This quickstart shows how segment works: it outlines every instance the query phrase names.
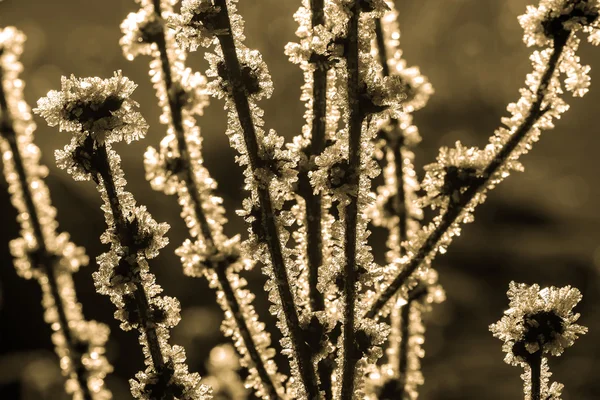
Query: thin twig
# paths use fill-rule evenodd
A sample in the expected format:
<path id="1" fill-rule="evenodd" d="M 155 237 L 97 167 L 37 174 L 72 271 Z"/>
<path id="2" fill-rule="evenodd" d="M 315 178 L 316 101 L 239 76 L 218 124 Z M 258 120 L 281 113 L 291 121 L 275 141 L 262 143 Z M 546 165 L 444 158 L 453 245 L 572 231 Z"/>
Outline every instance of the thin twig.
<path id="1" fill-rule="evenodd" d="M 302 190 L 300 194 L 306 201 L 307 247 L 309 279 L 309 292 L 312 311 L 320 311 L 324 309 L 324 302 L 323 295 L 317 290 L 318 272 L 323 262 L 321 222 L 322 220 L 321 195 L 314 193 L 308 179 L 308 170 L 302 174 L 301 179 L 305 179 L 308 184 L 300 185 Z M 311 134 L 311 140 L 308 169 L 314 166 L 314 157 L 318 156 L 325 148 L 326 111 L 327 69 L 326 64 L 316 61 L 313 76 L 313 101 L 312 108 L 313 114 Z M 311 0 L 311 22 L 313 28 L 324 23 L 324 0 Z"/>
<path id="2" fill-rule="evenodd" d="M 485 169 L 481 179 L 474 180 L 457 202 L 447 209 L 440 222 L 427 238 L 413 257 L 387 288 L 377 298 L 366 315 L 369 318 L 374 318 L 377 314 L 402 286 L 412 274 L 424 261 L 461 214 L 465 208 L 494 175 L 497 170 L 507 161 L 513 151 L 534 125 L 549 109 L 542 108 L 545 92 L 556 69 L 561 55 L 571 31 L 562 31 L 555 36 L 554 43 L 554 49 L 536 92 L 536 101 L 532 104 L 529 114 L 508 141 Z"/>
<path id="3" fill-rule="evenodd" d="M 537 352 L 532 354 L 526 359 L 530 368 L 531 382 L 531 400 L 541 400 L 541 369 L 542 357 L 541 350 Z"/>
<path id="4" fill-rule="evenodd" d="M 129 252 L 135 249 L 135 237 L 136 233 L 131 230 L 130 225 L 123 214 L 115 183 L 109 162 L 106 145 L 98 145 L 93 158 L 94 167 L 98 174 L 93 177 L 97 183 L 104 186 L 115 224 L 115 231 L 126 254 L 122 255 L 121 260 L 128 259 L 129 269 L 135 283 L 135 289 L 132 293 L 139 317 L 140 330 L 145 333 L 149 351 L 154 369 L 158 372 L 163 371 L 165 367 L 165 361 L 155 327 L 149 314 L 150 306 L 147 293 L 143 285 L 137 258 Z M 175 396 L 171 393 L 164 393 L 163 400 L 172 400 Z M 90 136 L 85 140 L 91 140 Z"/>
<path id="5" fill-rule="evenodd" d="M 300 325 L 298 316 L 289 282 L 277 225 L 274 220 L 275 215 L 269 190 L 262 185 L 258 185 L 257 190 L 261 213 L 261 219 L 272 263 L 275 280 L 286 324 L 290 334 L 290 340 L 294 357 L 297 362 L 300 377 L 308 398 L 313 399 L 318 398 L 318 389 L 316 376 L 310 355 L 310 350 L 304 338 L 304 333 Z M 262 165 L 259 156 L 259 145 L 249 103 L 244 87 L 241 69 L 232 32 L 226 0 L 215 0 L 215 6 L 219 8 L 219 29 L 227 33 L 217 35 L 223 55 L 229 82 L 231 84 L 232 98 L 236 108 L 249 160 L 250 167 L 254 172 Z"/>
<path id="6" fill-rule="evenodd" d="M 343 289 L 345 305 L 344 310 L 342 367 L 341 399 L 351 399 L 354 393 L 355 385 L 355 371 L 357 362 L 361 356 L 355 341 L 355 307 L 356 285 L 358 278 L 358 273 L 356 264 L 359 184 L 359 173 L 361 162 L 361 139 L 364 114 L 361 108 L 359 98 L 360 94 L 359 57 L 359 30 L 360 2 L 356 1 L 351 7 L 348 25 L 346 58 L 347 62 L 347 89 L 349 120 L 348 124 L 349 138 L 348 182 L 353 192 L 350 196 L 350 201 L 345 210 L 344 281 Z"/>
<path id="7" fill-rule="evenodd" d="M 37 246 L 36 255 L 37 267 L 42 268 L 48 278 L 48 282 L 57 312 L 60 329 L 64 336 L 66 345 L 69 350 L 69 356 L 84 400 L 91 400 L 92 396 L 85 377 L 86 369 L 82 362 L 76 341 L 72 336 L 65 310 L 66 306 L 60 292 L 56 270 L 61 268 L 60 259 L 47 249 L 37 209 L 33 197 L 17 141 L 17 134 L 14 129 L 12 117 L 9 110 L 3 85 L 3 73 L 0 68 L 0 108 L 1 114 L 0 133 L 9 144 L 15 169 L 17 173 L 23 197 Z"/>
<path id="8" fill-rule="evenodd" d="M 159 50 L 162 71 L 173 128 L 175 132 L 183 176 L 183 180 L 191 199 L 198 224 L 204 240 L 208 248 L 215 248 L 214 238 L 208 221 L 202 207 L 202 198 L 196 182 L 191 163 L 185 132 L 183 127 L 182 106 L 178 98 L 177 92 L 173 84 L 171 66 L 168 56 L 164 27 L 156 38 L 156 43 Z M 215 271 L 218 279 L 219 285 L 225 296 L 226 301 L 238 328 L 244 344 L 262 382 L 264 388 L 270 398 L 275 399 L 279 398 L 278 394 L 256 347 L 237 298 L 227 276 L 226 270 L 229 264 L 221 264 Z M 154 0 L 154 9 L 157 14 L 161 14 L 160 0 Z"/>

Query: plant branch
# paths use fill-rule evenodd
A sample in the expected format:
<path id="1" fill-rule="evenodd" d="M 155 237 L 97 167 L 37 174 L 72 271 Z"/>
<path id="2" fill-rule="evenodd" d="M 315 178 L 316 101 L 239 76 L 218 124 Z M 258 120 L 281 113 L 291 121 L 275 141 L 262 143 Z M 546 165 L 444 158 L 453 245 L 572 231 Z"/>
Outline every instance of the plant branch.
<path id="1" fill-rule="evenodd" d="M 211 228 L 202 207 L 202 198 L 196 182 L 192 167 L 192 162 L 187 144 L 185 132 L 183 125 L 182 108 L 172 76 L 171 65 L 168 55 L 166 38 L 164 27 L 156 38 L 156 44 L 159 51 L 163 78 L 168 99 L 168 104 L 179 153 L 179 159 L 181 163 L 182 179 L 186 186 L 203 239 L 208 248 L 216 248 Z M 257 349 L 235 294 L 226 273 L 229 263 L 222 263 L 216 269 L 216 275 L 221 289 L 225 295 L 226 301 L 238 328 L 244 344 L 261 380 L 266 392 L 271 399 L 279 398 L 276 390 Z M 160 15 L 160 0 L 153 0 L 155 12 Z"/>
<path id="2" fill-rule="evenodd" d="M 530 355 L 527 359 L 528 364 L 530 368 L 531 384 L 531 400 L 541 400 L 541 370 L 542 356 L 541 351 L 537 351 L 537 352 Z"/>
<path id="3" fill-rule="evenodd" d="M 273 267 L 276 285 L 280 299 L 285 320 L 290 336 L 293 354 L 298 366 L 299 375 L 309 399 L 318 398 L 317 380 L 310 355 L 310 350 L 304 338 L 304 333 L 300 325 L 298 316 L 289 282 L 277 225 L 274 218 L 274 210 L 268 188 L 258 184 L 257 192 L 262 215 L 261 219 Z M 215 6 L 219 7 L 219 24 L 226 34 L 221 34 L 217 36 L 222 50 L 228 77 L 232 92 L 231 94 L 243 132 L 243 136 L 252 171 L 256 171 L 262 165 L 259 156 L 259 145 L 248 99 L 245 92 L 241 69 L 233 36 L 226 0 L 214 0 Z"/>
<path id="4" fill-rule="evenodd" d="M 413 257 L 387 288 L 377 298 L 367 313 L 367 318 L 373 318 L 404 284 L 411 275 L 424 261 L 435 248 L 440 240 L 452 226 L 472 199 L 486 186 L 490 179 L 509 158 L 512 152 L 535 124 L 549 109 L 541 107 L 545 96 L 545 92 L 558 65 L 559 60 L 570 34 L 570 31 L 562 31 L 554 38 L 554 49 L 536 92 L 536 100 L 532 105 L 527 116 L 511 137 L 485 169 L 482 175 L 482 179 L 474 180 L 457 202 L 447 209 L 440 222 L 430 234 Z"/>
<path id="5" fill-rule="evenodd" d="M 193 172 L 184 129 L 183 127 L 182 106 L 178 97 L 178 89 L 173 83 L 171 68 L 171 64 L 168 55 L 164 27 L 163 27 L 160 34 L 156 35 L 156 44 L 159 50 L 163 78 L 168 99 L 168 104 L 173 128 L 175 133 L 184 181 L 192 202 L 194 211 L 203 236 L 209 246 L 214 246 L 211 230 L 202 207 L 202 201 Z M 154 8 L 159 17 L 161 13 L 160 0 L 153 0 Z"/>
<path id="6" fill-rule="evenodd" d="M 148 347 L 154 369 L 159 372 L 165 369 L 165 361 L 155 327 L 150 316 L 151 309 L 146 291 L 142 283 L 142 279 L 140 275 L 140 269 L 134 252 L 132 255 L 131 250 L 136 248 L 135 232 L 133 232 L 123 213 L 109 161 L 106 146 L 98 144 L 93 159 L 97 174 L 94 179 L 99 184 L 104 186 L 112 214 L 114 219 L 115 231 L 126 254 L 121 257 L 129 265 L 129 269 L 135 283 L 135 289 L 132 293 L 139 317 L 140 330 L 145 333 Z M 164 400 L 173 400 L 175 396 L 171 393 L 165 393 Z M 90 136 L 85 140 L 92 140 Z"/>
<path id="7" fill-rule="evenodd" d="M 355 388 L 355 371 L 356 363 L 361 357 L 355 338 L 355 326 L 356 320 L 355 309 L 356 284 L 358 279 L 357 260 L 357 240 L 358 206 L 361 157 L 361 140 L 363 120 L 365 116 L 360 106 L 359 45 L 359 32 L 360 2 L 356 1 L 351 5 L 346 45 L 347 75 L 347 92 L 349 116 L 348 126 L 349 136 L 349 153 L 348 168 L 349 184 L 351 188 L 350 200 L 345 210 L 344 280 L 343 289 L 345 305 L 344 310 L 343 339 L 341 399 L 352 399 Z"/>
<path id="8" fill-rule="evenodd" d="M 306 200 L 307 247 L 309 278 L 309 294 L 312 311 L 320 311 L 324 309 L 324 302 L 323 295 L 317 290 L 318 272 L 323 262 L 322 248 L 323 244 L 321 228 L 322 212 L 320 194 L 314 194 L 308 178 L 308 170 L 314 167 L 314 157 L 318 156 L 325 148 L 327 73 L 328 68 L 317 60 L 313 74 L 313 97 L 312 110 L 313 114 L 311 134 L 311 142 L 308 167 L 301 176 L 306 182 L 300 185 L 300 195 Z M 313 28 L 324 23 L 324 0 L 311 0 L 311 22 Z"/>
<path id="9" fill-rule="evenodd" d="M 47 249 L 43 232 L 34 199 L 21 155 L 17 140 L 17 134 L 14 129 L 12 119 L 3 86 L 2 70 L 0 68 L 0 135 L 8 142 L 12 155 L 12 159 L 19 181 L 23 197 L 37 246 L 35 257 L 36 267 L 41 267 L 47 276 L 50 293 L 53 298 L 57 313 L 60 329 L 64 336 L 66 345 L 69 350 L 69 356 L 84 400 L 92 400 L 92 395 L 87 384 L 86 376 L 86 369 L 82 362 L 80 353 L 78 349 L 77 342 L 72 335 L 69 325 L 64 300 L 60 294 L 57 270 L 61 268 L 60 263 L 60 258 L 53 254 Z"/>

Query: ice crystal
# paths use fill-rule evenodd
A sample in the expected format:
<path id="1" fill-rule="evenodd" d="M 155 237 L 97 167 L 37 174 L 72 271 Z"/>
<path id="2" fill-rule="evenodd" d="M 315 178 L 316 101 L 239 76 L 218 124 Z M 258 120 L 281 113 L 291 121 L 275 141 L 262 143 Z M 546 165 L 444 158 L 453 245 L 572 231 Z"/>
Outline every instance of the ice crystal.
<path id="1" fill-rule="evenodd" d="M 147 368 L 136 375 L 136 380 L 131 381 L 132 394 L 138 399 L 170 398 L 185 399 L 210 399 L 210 389 L 199 383 L 200 377 L 187 371 L 183 348 L 168 345 L 169 330 L 179 322 L 179 304 L 176 299 L 159 295 L 162 291 L 149 269 L 148 260 L 154 258 L 168 242 L 164 235 L 170 226 L 155 221 L 143 206 L 138 206 L 130 192 L 126 191 L 124 174 L 120 167 L 120 157 L 111 147 L 111 143 L 124 138 L 127 142 L 144 136 L 147 124 L 138 112 L 130 109 L 137 104 L 128 98 L 135 85 L 117 72 L 114 78 L 103 80 L 99 78 L 63 79 L 63 92 L 49 92 L 49 97 L 40 100 L 37 111 L 47 119 L 50 125 L 56 125 L 62 109 L 99 110 L 110 110 L 110 114 L 90 112 L 86 122 L 78 125 L 61 126 L 61 129 L 75 130 L 73 140 L 57 158 L 59 167 L 68 169 L 76 179 L 93 179 L 102 199 L 107 228 L 100 241 L 111 246 L 109 251 L 98 257 L 99 270 L 93 274 L 98 292 L 109 296 L 117 308 L 115 315 L 124 330 L 135 329 L 139 331 Z"/>
<path id="2" fill-rule="evenodd" d="M 4 167 L 4 175 L 8 184 L 12 204 L 16 208 L 21 229 L 21 237 L 10 242 L 10 249 L 17 273 L 24 278 L 37 280 L 42 290 L 42 304 L 45 310 L 44 319 L 53 328 L 52 341 L 59 359 L 62 372 L 67 379 L 65 385 L 66 391 L 76 399 L 90 398 L 96 400 L 108 399 L 112 397 L 104 385 L 104 377 L 113 370 L 104 355 L 104 347 L 109 335 L 109 328 L 98 322 L 85 320 L 80 305 L 77 300 L 72 275 L 81 266 L 87 265 L 88 259 L 84 249 L 71 242 L 68 233 L 57 233 L 56 210 L 51 204 L 49 191 L 44 181 L 48 169 L 40 163 L 40 150 L 33 142 L 33 134 L 36 127 L 29 108 L 23 97 L 24 82 L 17 77 L 23 68 L 18 59 L 22 52 L 25 35 L 11 26 L 0 30 L 0 150 Z"/>
<path id="3" fill-rule="evenodd" d="M 579 318 L 581 314 L 571 312 L 582 298 L 581 293 L 575 288 L 568 286 L 562 288 L 548 287 L 541 289 L 539 285 L 528 285 L 511 282 L 509 286 L 508 295 L 510 302 L 510 307 L 500 321 L 489 326 L 494 335 L 504 342 L 503 349 L 507 354 L 505 361 L 510 364 L 521 365 L 525 362 L 528 355 L 538 352 L 547 355 L 559 356 L 567 348 L 573 345 L 578 336 L 587 333 L 587 328 L 575 323 Z"/>

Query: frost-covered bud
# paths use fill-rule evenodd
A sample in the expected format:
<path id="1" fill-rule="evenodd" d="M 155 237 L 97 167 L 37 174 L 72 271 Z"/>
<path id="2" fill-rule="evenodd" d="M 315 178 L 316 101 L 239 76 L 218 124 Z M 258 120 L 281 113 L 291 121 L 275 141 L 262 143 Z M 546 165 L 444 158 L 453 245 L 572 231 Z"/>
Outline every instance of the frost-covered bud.
<path id="1" fill-rule="evenodd" d="M 144 137 L 148 127 L 147 123 L 137 110 L 139 104 L 129 98 L 136 86 L 132 81 L 122 75 L 121 71 L 117 71 L 112 78 L 104 79 L 96 77 L 91 78 L 61 77 L 61 91 L 50 91 L 47 96 L 38 100 L 38 107 L 32 111 L 45 118 L 49 126 L 59 126 L 59 130 L 90 135 L 99 144 L 110 143 L 124 140 L 128 143 Z"/>
<path id="2" fill-rule="evenodd" d="M 192 241 L 188 239 L 174 252 L 181 258 L 184 270 L 184 274 L 195 277 L 200 277 L 204 274 L 206 269 L 223 268 L 234 264 L 239 261 L 240 257 L 239 247 L 240 237 L 238 235 L 221 243 L 218 249 L 213 246 L 208 246 L 204 240 L 200 240 Z"/>
<path id="3" fill-rule="evenodd" d="M 545 46 L 555 39 L 556 35 L 563 35 L 568 31 L 573 32 L 581 30 L 589 34 L 588 39 L 590 42 L 596 45 L 600 44 L 600 21 L 598 21 L 600 9 L 600 2 L 597 0 L 541 0 L 538 7 L 528 6 L 526 14 L 519 17 L 519 22 L 525 31 L 524 42 L 529 46 Z"/>
<path id="4" fill-rule="evenodd" d="M 444 207 L 454 204 L 460 201 L 462 193 L 480 180 L 486 177 L 483 174 L 485 169 L 494 156 L 490 148 L 486 147 L 483 151 L 473 147 L 468 148 L 464 146 L 458 141 L 455 148 L 442 147 L 435 163 L 430 164 L 424 167 L 426 175 L 422 183 L 422 187 L 427 193 L 425 197 L 419 200 L 423 206 L 431 205 L 433 209 L 437 206 Z"/>
<path id="5" fill-rule="evenodd" d="M 163 23 L 155 12 L 152 6 L 148 6 L 141 8 L 137 13 L 129 13 L 127 17 L 120 25 L 123 36 L 119 42 L 127 59 L 132 60 L 138 55 L 151 55 L 156 46 L 155 44 L 163 34 Z"/>
<path id="6" fill-rule="evenodd" d="M 178 103 L 183 109 L 191 114 L 203 115 L 203 109 L 209 105 L 209 96 L 207 86 L 207 80 L 205 76 L 197 72 L 192 72 L 191 68 L 187 68 L 180 72 L 180 79 L 176 84 L 174 81 L 174 86 L 171 90 L 175 90 L 177 95 Z"/>
<path id="7" fill-rule="evenodd" d="M 244 92 L 251 100 L 256 101 L 264 98 L 268 98 L 272 95 L 273 89 L 273 84 L 266 64 L 262 59 L 261 53 L 255 50 L 249 50 L 241 45 L 236 48 L 240 66 L 240 75 L 239 79 L 231 76 L 219 50 L 216 48 L 217 54 L 210 53 L 206 53 L 205 57 L 210 64 L 210 68 L 206 75 L 215 79 L 208 83 L 208 88 L 213 96 L 220 98 L 231 96 L 234 85 L 243 87 Z"/>
<path id="8" fill-rule="evenodd" d="M 494 336 L 504 341 L 503 350 L 507 353 L 505 361 L 513 365 L 523 365 L 527 363 L 532 355 L 539 352 L 543 355 L 560 356 L 565 349 L 573 345 L 578 336 L 587 333 L 588 329 L 575 323 L 581 317 L 579 313 L 573 313 L 573 309 L 582 298 L 581 293 L 575 288 L 568 286 L 560 288 L 554 287 L 548 287 L 541 289 L 539 285 L 518 284 L 512 281 L 509 285 L 508 296 L 510 300 L 509 309 L 505 311 L 504 316 L 496 323 L 489 326 Z"/>
<path id="9" fill-rule="evenodd" d="M 223 18 L 220 13 L 220 8 L 213 5 L 210 0 L 183 0 L 182 3 L 180 13 L 173 16 L 169 19 L 169 25 L 175 29 L 175 37 L 178 44 L 184 49 L 188 49 L 193 52 L 199 47 L 209 47 L 215 39 L 215 35 L 228 33 L 223 24 Z"/>
<path id="10" fill-rule="evenodd" d="M 401 105 L 404 112 L 412 112 L 421 109 L 426 105 L 429 98 L 433 93 L 433 88 L 431 84 L 425 76 L 421 74 L 418 67 L 406 67 L 406 63 L 405 60 L 400 60 L 395 66 L 395 71 L 392 71 L 399 81 L 399 82 L 395 84 L 405 96 Z"/>

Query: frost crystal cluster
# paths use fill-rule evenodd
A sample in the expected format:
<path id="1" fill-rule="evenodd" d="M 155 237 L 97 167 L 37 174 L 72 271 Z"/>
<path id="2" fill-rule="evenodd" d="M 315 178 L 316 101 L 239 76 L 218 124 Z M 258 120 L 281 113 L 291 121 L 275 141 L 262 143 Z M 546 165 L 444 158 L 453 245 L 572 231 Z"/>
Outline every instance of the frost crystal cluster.
<path id="1" fill-rule="evenodd" d="M 115 316 L 124 330 L 137 330 L 147 366 L 130 381 L 132 395 L 139 399 L 173 399 L 246 398 L 250 391 L 261 399 L 352 400 L 417 399 L 424 378 L 421 369 L 427 314 L 446 297 L 432 263 L 437 254 L 444 254 L 465 223 L 473 222 L 475 208 L 513 171 L 524 170 L 519 160 L 568 108 L 563 92 L 582 97 L 590 88 L 589 67 L 581 65 L 576 53 L 582 34 L 593 44 L 600 44 L 599 0 L 542 0 L 519 18 L 526 45 L 538 47 L 531 54 L 532 71 L 527 75 L 518 100 L 507 107 L 508 114 L 483 148 L 456 145 L 441 148 L 435 161 L 426 166 L 421 180 L 414 167 L 415 149 L 421 139 L 412 114 L 425 107 L 434 90 L 426 77 L 403 58 L 397 12 L 391 0 L 301 0 L 295 16 L 297 40 L 285 46 L 285 55 L 302 70 L 304 80 L 300 100 L 305 104 L 304 123 L 290 143 L 266 125 L 260 101 L 271 96 L 274 85 L 260 51 L 247 47 L 243 18 L 233 0 L 140 0 L 121 25 L 121 47 L 128 61 L 146 55 L 166 136 L 144 154 L 145 176 L 154 190 L 176 196 L 189 237 L 175 249 L 185 276 L 206 279 L 223 311 L 222 331 L 234 344 L 215 347 L 206 366 L 209 375 L 201 382 L 199 374 L 188 371 L 184 348 L 169 343 L 170 331 L 180 320 L 180 301 L 164 295 L 148 265 L 167 244 L 168 224 L 156 222 L 128 191 L 115 144 L 143 139 L 148 126 L 131 97 L 136 85 L 118 71 L 110 79 L 62 77 L 61 90 L 48 92 L 34 111 L 50 125 L 72 134 L 71 143 L 55 153 L 58 166 L 80 181 L 93 180 L 101 197 L 107 228 L 100 240 L 111 248 L 96 259 L 99 268 L 93 275 L 97 291 L 110 297 L 116 308 Z M 53 336 L 70 391 L 77 398 L 111 398 L 101 381 L 111 369 L 102 353 L 109 331 L 101 324 L 84 321 L 76 301 L 70 273 L 88 260 L 81 249 L 70 243 L 67 234 L 56 234 L 55 210 L 50 206 L 38 149 L 32 143 L 33 121 L 21 93 L 23 83 L 17 78 L 23 35 L 9 27 L 0 33 L 1 144 L 6 177 L 22 228 L 22 237 L 11 243 L 18 274 L 38 279 L 45 295 L 46 319 L 56 328 Z M 576 289 L 510 284 L 510 309 L 490 330 L 505 342 L 506 362 L 524 367 L 525 399 L 559 399 L 563 386 L 549 380 L 548 355 L 558 355 L 587 329 L 575 323 L 580 315 L 571 312 L 582 296 Z M 237 214 L 247 222 L 247 235 L 226 236 L 224 227 L 227 222 L 217 184 L 204 164 L 200 124 L 209 101 L 224 101 L 228 119 L 226 133 L 244 175 L 245 197 Z M 258 293 L 250 292 L 244 274 L 258 265 L 267 278 L 265 290 L 281 339 L 277 344 L 252 305 Z M 376 262 L 369 241 L 372 225 L 387 230 L 387 251 L 382 264 Z M 205 72 L 192 71 L 186 64 L 190 52 L 202 52 L 209 66 Z M 424 221 L 427 208 L 431 208 L 432 220 Z"/>

